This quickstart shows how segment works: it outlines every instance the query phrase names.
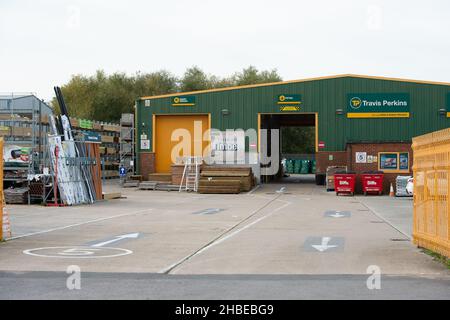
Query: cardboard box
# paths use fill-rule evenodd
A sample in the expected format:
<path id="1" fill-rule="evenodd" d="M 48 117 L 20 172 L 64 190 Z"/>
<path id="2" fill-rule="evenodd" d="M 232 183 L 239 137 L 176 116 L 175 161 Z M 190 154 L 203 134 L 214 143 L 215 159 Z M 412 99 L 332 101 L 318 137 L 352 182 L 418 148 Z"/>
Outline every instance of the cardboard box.
<path id="1" fill-rule="evenodd" d="M 0 136 L 9 136 L 11 133 L 11 128 L 7 126 L 0 126 Z"/>
<path id="2" fill-rule="evenodd" d="M 112 143 L 114 142 L 114 138 L 115 137 L 111 136 L 102 135 L 101 137 L 101 141 L 104 143 Z"/>
<path id="3" fill-rule="evenodd" d="M 70 122 L 72 127 L 78 128 L 79 126 L 79 120 L 75 118 L 70 118 Z"/>
<path id="4" fill-rule="evenodd" d="M 32 136 L 32 128 L 26 127 L 12 127 L 11 130 L 11 135 L 13 136 L 24 137 L 28 137 Z"/>

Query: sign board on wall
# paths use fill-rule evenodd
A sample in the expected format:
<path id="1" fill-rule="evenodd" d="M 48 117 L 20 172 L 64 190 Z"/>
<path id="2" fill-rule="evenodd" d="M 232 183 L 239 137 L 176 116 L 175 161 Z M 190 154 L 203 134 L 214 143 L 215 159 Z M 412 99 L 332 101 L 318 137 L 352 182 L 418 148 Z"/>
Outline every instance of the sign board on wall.
<path id="1" fill-rule="evenodd" d="M 446 108 L 447 112 L 446 116 L 449 117 L 450 117 L 450 91 L 448 94 L 447 92 L 446 101 Z"/>
<path id="2" fill-rule="evenodd" d="M 325 148 L 325 142 L 323 141 L 319 141 L 318 144 L 318 148 L 322 148 L 321 149 Z"/>
<path id="3" fill-rule="evenodd" d="M 89 142 L 101 143 L 101 135 L 97 132 L 88 131 L 84 131 L 82 132 L 84 141 Z"/>
<path id="4" fill-rule="evenodd" d="M 143 150 L 147 150 L 150 149 L 150 140 L 146 139 L 142 139 L 141 142 L 140 148 Z"/>
<path id="5" fill-rule="evenodd" d="M 409 152 L 379 152 L 379 170 L 390 172 L 409 172 Z"/>
<path id="6" fill-rule="evenodd" d="M 365 152 L 356 152 L 355 159 L 356 159 L 355 162 L 358 163 L 367 163 L 367 153 Z"/>
<path id="7" fill-rule="evenodd" d="M 410 98 L 408 93 L 349 93 L 347 96 L 347 118 L 408 118 L 410 115 Z"/>
<path id="8" fill-rule="evenodd" d="M 195 96 L 177 96 L 172 98 L 172 106 L 195 106 Z"/>
<path id="9" fill-rule="evenodd" d="M 398 168 L 398 158 L 397 153 L 381 153 L 380 156 L 380 162 L 379 166 L 381 170 L 397 170 Z"/>
<path id="10" fill-rule="evenodd" d="M 236 163 L 241 164 L 245 163 L 245 132 L 241 130 L 233 130 L 221 131 L 213 130 L 211 133 L 211 157 L 214 162 L 218 164 L 231 164 Z"/>
<path id="11" fill-rule="evenodd" d="M 300 94 L 281 94 L 277 96 L 277 104 L 280 108 L 280 111 L 299 111 L 301 103 L 302 103 Z"/>

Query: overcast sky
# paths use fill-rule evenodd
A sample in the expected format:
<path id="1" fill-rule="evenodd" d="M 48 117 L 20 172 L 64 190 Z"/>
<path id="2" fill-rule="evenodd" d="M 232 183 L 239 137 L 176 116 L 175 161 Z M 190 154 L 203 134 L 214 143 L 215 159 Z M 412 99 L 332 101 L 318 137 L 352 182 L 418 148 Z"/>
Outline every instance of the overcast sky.
<path id="1" fill-rule="evenodd" d="M 91 75 L 99 68 L 109 73 L 120 71 L 132 74 L 137 71 L 148 72 L 164 69 L 181 76 L 187 67 L 197 65 L 208 73 L 226 76 L 252 64 L 260 69 L 277 69 L 284 80 L 344 73 L 353 73 L 450 82 L 450 1 L 444 0 L 417 1 L 335 0 L 325 1 L 273 0 L 165 0 L 159 1 L 129 0 L 125 1 L 109 0 L 0 0 L 0 92 L 35 92 L 38 96 L 47 100 L 53 96 L 52 86 L 65 84 L 73 74 Z"/>

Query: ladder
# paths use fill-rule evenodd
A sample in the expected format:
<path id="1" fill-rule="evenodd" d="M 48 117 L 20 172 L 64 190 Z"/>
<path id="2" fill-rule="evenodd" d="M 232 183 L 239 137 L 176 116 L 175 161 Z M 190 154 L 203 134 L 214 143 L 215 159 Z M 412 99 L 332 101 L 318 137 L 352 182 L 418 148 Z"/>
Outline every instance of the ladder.
<path id="1" fill-rule="evenodd" d="M 195 156 L 193 157 L 184 157 L 184 166 L 183 173 L 179 188 L 179 192 L 183 191 L 192 191 L 197 192 L 198 183 L 199 179 L 199 174 L 200 166 L 202 162 L 202 158 Z"/>

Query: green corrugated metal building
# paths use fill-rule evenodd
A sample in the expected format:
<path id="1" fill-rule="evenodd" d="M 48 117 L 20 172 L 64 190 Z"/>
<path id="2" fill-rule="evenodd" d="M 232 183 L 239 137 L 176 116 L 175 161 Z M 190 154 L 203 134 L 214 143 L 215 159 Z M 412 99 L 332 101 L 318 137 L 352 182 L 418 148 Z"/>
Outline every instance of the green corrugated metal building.
<path id="1" fill-rule="evenodd" d="M 343 75 L 247 86 L 227 88 L 149 97 L 143 97 L 137 101 L 136 114 L 138 171 L 146 174 L 156 170 L 159 159 L 155 147 L 158 131 L 154 127 L 159 115 L 208 115 L 208 126 L 223 131 L 227 129 L 259 129 L 269 127 L 273 123 L 280 125 L 314 125 L 316 129 L 316 158 L 318 162 L 318 170 L 324 172 L 326 165 L 342 164 L 344 156 L 340 152 L 346 152 L 347 163 L 351 168 L 352 154 L 348 154 L 349 144 L 381 145 L 390 143 L 389 148 L 395 148 L 391 144 L 402 143 L 410 144 L 412 137 L 444 128 L 450 127 L 450 83 L 446 83 L 354 75 Z M 363 150 L 367 156 L 372 156 L 372 162 L 368 164 L 367 169 L 373 168 L 375 158 L 380 169 L 379 149 L 376 155 Z M 149 154 L 153 154 L 153 160 L 143 159 Z M 398 150 L 385 150 L 393 153 Z M 146 167 L 146 163 L 150 163 L 150 167 Z"/>

